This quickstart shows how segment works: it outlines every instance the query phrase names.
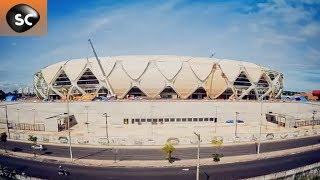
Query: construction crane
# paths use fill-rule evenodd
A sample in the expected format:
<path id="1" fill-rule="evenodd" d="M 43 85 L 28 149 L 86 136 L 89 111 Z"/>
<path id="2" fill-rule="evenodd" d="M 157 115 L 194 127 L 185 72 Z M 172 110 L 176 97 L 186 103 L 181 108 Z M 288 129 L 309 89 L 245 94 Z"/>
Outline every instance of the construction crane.
<path id="1" fill-rule="evenodd" d="M 108 91 L 108 96 L 111 94 L 112 97 L 114 94 L 109 83 L 107 79 L 107 77 L 105 73 L 105 71 L 104 71 L 99 58 L 98 57 L 96 52 L 91 41 L 91 39 L 88 40 L 90 44 L 94 54 L 98 63 L 102 73 L 104 77 L 104 79 L 103 80 L 107 87 Z"/>

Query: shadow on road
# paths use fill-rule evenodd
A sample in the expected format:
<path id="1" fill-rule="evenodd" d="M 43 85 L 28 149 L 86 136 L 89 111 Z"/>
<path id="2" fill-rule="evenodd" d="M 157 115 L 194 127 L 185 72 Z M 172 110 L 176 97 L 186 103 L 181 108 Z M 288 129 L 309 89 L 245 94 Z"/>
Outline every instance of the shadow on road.
<path id="1" fill-rule="evenodd" d="M 166 159 L 171 163 L 172 163 L 176 161 L 180 161 L 181 159 L 177 157 L 171 157 L 170 159 Z"/>
<path id="2" fill-rule="evenodd" d="M 22 152 L 24 150 L 20 148 L 16 148 L 16 147 L 11 150 L 14 152 Z"/>
<path id="3" fill-rule="evenodd" d="M 50 155 L 54 152 L 50 152 L 46 151 L 45 153 L 44 151 L 44 155 Z"/>
<path id="4" fill-rule="evenodd" d="M 77 160 L 84 159 L 88 157 L 96 155 L 100 153 L 106 152 L 107 151 L 111 149 L 104 149 L 93 153 L 91 153 L 89 154 L 75 159 L 75 162 Z"/>

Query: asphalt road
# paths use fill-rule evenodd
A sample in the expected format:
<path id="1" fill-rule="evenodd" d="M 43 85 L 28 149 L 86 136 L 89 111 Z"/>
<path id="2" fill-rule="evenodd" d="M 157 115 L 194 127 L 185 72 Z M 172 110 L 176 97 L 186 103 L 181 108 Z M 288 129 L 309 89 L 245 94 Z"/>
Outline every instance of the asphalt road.
<path id="1" fill-rule="evenodd" d="M 273 142 L 265 142 L 261 144 L 261 152 L 268 152 L 301 147 L 311 145 L 320 144 L 320 136 L 315 136 L 311 137 Z M 133 148 L 135 149 L 119 148 L 117 158 L 120 160 L 159 160 L 164 159 L 165 154 L 160 149 Z M 72 147 L 73 155 L 74 159 L 88 159 L 111 160 L 115 157 L 111 148 L 101 148 L 79 147 Z M 256 144 L 246 144 L 244 145 L 236 145 L 222 147 L 224 148 L 220 150 L 225 156 L 232 156 L 254 154 L 256 153 Z M 47 151 L 37 151 L 37 154 L 45 155 L 53 157 L 70 157 L 69 150 L 69 146 L 46 145 Z M 195 159 L 197 154 L 197 148 L 196 147 L 192 148 L 178 148 L 174 151 L 173 156 L 180 159 Z M 33 153 L 30 143 L 19 142 L 13 141 L 9 141 L 6 143 L 7 149 L 12 150 L 28 153 Z M 201 147 L 200 153 L 200 158 L 209 158 L 213 152 L 213 147 Z M 4 146 L 0 146 L 2 148 Z"/>
<path id="2" fill-rule="evenodd" d="M 10 168 L 11 169 L 16 169 L 23 172 L 27 175 L 47 179 L 85 179 L 94 178 L 95 180 L 102 179 L 141 179 L 164 180 L 162 179 L 171 180 L 195 180 L 196 167 L 180 167 L 158 168 L 135 168 L 115 167 L 111 168 L 103 167 L 92 167 L 68 165 L 62 166 L 71 173 L 69 176 L 60 176 L 57 174 L 58 164 L 55 164 L 47 162 L 40 162 L 4 156 L 0 155 L 0 164 Z M 291 169 L 315 163 L 320 161 L 320 150 L 315 150 L 313 151 L 305 152 L 297 154 L 292 154 L 287 156 L 260 160 L 229 164 L 205 166 L 200 167 L 200 180 L 217 179 L 238 179 L 252 177 Z"/>

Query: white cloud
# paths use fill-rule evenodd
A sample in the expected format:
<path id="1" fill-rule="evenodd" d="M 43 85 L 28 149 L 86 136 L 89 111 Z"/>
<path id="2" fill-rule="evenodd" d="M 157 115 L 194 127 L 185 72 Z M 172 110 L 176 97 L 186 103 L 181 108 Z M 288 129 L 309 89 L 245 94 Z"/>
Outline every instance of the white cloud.
<path id="1" fill-rule="evenodd" d="M 303 27 L 302 28 L 301 33 L 303 36 L 312 37 L 316 36 L 318 37 L 320 33 L 320 23 L 318 22 L 314 22 L 316 23 L 311 23 Z"/>
<path id="2" fill-rule="evenodd" d="M 112 9 L 102 7 L 92 10 L 80 11 L 79 17 L 86 17 L 80 19 L 68 18 L 52 27 L 48 37 L 34 45 L 33 49 L 45 45 L 52 48 L 29 57 L 25 55 L 24 59 L 31 60 L 35 65 L 33 72 L 28 72 L 31 78 L 36 69 L 59 61 L 82 57 L 93 56 L 91 49 L 87 41 L 91 37 L 99 56 L 130 54 L 169 54 L 199 56 L 208 56 L 214 51 L 218 58 L 240 59 L 254 62 L 284 72 L 286 89 L 293 89 L 302 84 L 306 87 L 316 87 L 315 82 L 307 80 L 305 82 L 295 82 L 295 79 L 303 81 L 304 73 L 297 73 L 293 77 L 291 71 L 296 71 L 298 64 L 304 64 L 307 58 L 308 64 L 319 67 L 318 59 L 320 46 L 318 42 L 312 38 L 319 35 L 319 22 L 313 19 L 314 11 L 305 10 L 301 4 L 293 5 L 284 0 L 276 0 L 258 4 L 257 8 L 244 6 L 245 11 L 253 11 L 249 13 L 243 13 L 236 10 L 243 5 L 239 2 L 228 2 L 208 4 L 198 2 L 191 5 L 181 5 L 181 1 L 167 1 L 163 4 L 151 3 L 141 3 L 122 6 Z"/>

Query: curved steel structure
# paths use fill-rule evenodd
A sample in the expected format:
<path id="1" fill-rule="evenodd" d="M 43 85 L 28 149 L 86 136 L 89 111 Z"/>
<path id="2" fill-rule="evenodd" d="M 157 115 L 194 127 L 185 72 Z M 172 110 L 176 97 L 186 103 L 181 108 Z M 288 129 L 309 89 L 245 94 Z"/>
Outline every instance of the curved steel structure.
<path id="1" fill-rule="evenodd" d="M 159 55 L 149 56 L 129 56 L 99 57 L 101 63 L 100 67 L 95 58 L 83 59 L 78 59 L 60 62 L 49 66 L 36 73 L 34 77 L 34 89 L 36 90 L 38 97 L 48 99 L 59 99 L 65 97 L 65 89 L 70 95 L 77 96 L 82 96 L 87 94 L 91 94 L 103 96 L 110 94 L 116 96 L 121 99 L 127 97 L 127 95 L 143 96 L 146 98 L 171 98 L 186 99 L 191 98 L 200 99 L 206 97 L 212 99 L 258 99 L 279 98 L 283 88 L 283 74 L 255 64 L 247 62 L 231 60 L 200 57 L 195 57 Z M 102 66 L 104 72 L 99 68 Z"/>

